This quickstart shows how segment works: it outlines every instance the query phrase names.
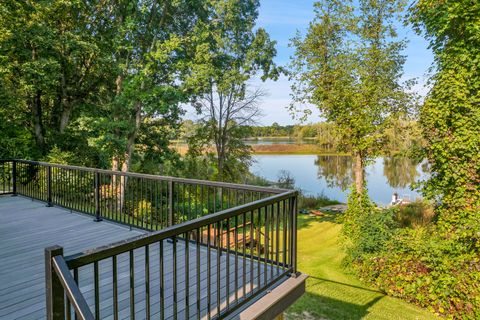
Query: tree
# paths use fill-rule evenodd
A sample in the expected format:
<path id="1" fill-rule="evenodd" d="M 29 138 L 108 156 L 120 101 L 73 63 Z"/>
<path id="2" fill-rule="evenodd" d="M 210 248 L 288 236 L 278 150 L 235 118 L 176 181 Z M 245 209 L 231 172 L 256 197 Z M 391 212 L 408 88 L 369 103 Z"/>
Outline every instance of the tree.
<path id="1" fill-rule="evenodd" d="M 274 65 L 272 60 L 276 53 L 275 42 L 270 40 L 268 33 L 262 27 L 254 31 L 255 23 L 258 16 L 259 0 L 242 1 L 230 0 L 227 1 L 212 1 L 212 11 L 209 23 L 204 34 L 206 41 L 205 47 L 195 70 L 198 96 L 193 102 L 197 111 L 201 116 L 201 128 L 202 136 L 208 138 L 208 142 L 215 146 L 215 160 L 217 168 L 217 179 L 221 180 L 232 176 L 234 169 L 228 163 L 246 164 L 249 159 L 248 147 L 241 140 L 245 135 L 242 126 L 252 125 L 259 114 L 258 103 L 264 92 L 259 89 L 249 89 L 248 81 L 258 76 L 263 80 L 270 78 L 277 79 L 280 70 Z"/>
<path id="2" fill-rule="evenodd" d="M 334 124 L 340 141 L 340 148 L 351 153 L 354 159 L 355 192 L 364 194 L 364 164 L 381 150 L 384 130 L 387 125 L 387 116 L 405 107 L 409 101 L 409 97 L 400 81 L 405 58 L 401 54 L 406 41 L 396 39 L 397 35 L 393 23 L 396 15 L 402 11 L 405 3 L 401 0 L 360 0 L 356 11 L 352 6 L 350 1 L 324 0 L 315 3 L 315 17 L 303 39 L 299 34 L 291 41 L 295 49 L 295 58 L 292 62 L 292 78 L 296 81 L 292 87 L 294 103 L 309 103 L 318 107 L 327 121 Z"/>
<path id="3" fill-rule="evenodd" d="M 480 244 L 478 233 L 480 226 L 479 212 L 480 208 L 480 65 L 480 35 L 479 31 L 480 5 L 479 1 L 447 1 L 419 0 L 410 8 L 410 19 L 417 33 L 424 35 L 429 42 L 434 54 L 435 67 L 432 69 L 431 88 L 420 111 L 420 123 L 426 143 L 425 154 L 430 164 L 431 176 L 424 188 L 425 195 L 439 204 L 436 212 L 439 217 L 439 225 L 449 239 L 458 241 L 468 248 L 473 249 L 479 252 Z"/>
<path id="4" fill-rule="evenodd" d="M 165 124 L 179 129 L 181 111 L 179 103 L 187 101 L 191 94 L 185 84 L 190 62 L 195 53 L 191 46 L 196 43 L 195 35 L 197 30 L 197 23 L 207 9 L 201 1 L 178 1 L 174 2 L 151 0 L 147 1 L 126 1 L 119 4 L 110 3 L 109 11 L 111 15 L 109 22 L 115 30 L 110 44 L 113 57 L 113 71 L 104 111 L 104 120 L 100 125 L 104 132 L 104 138 L 101 143 L 108 146 L 112 155 L 112 170 L 130 171 L 137 140 L 143 127 L 152 122 L 152 119 L 163 119 Z M 144 131 L 144 138 L 149 131 Z"/>
<path id="5" fill-rule="evenodd" d="M 6 0 L 0 4 L 0 60 L 3 64 L 0 68 L 0 109 L 9 110 L 7 117 L 10 125 L 25 133 L 16 136 L 21 136 L 29 140 L 17 141 L 21 145 L 29 145 L 23 153 L 25 157 L 42 158 L 57 144 L 65 145 L 67 141 L 76 141 L 67 130 L 69 124 L 94 103 L 99 101 L 97 95 L 107 64 L 102 62 L 105 57 L 99 41 L 103 34 L 101 26 L 91 23 L 93 18 L 99 15 L 97 1 L 81 2 L 76 1 L 22 2 Z"/>
<path id="6" fill-rule="evenodd" d="M 248 132 L 245 126 L 254 124 L 260 114 L 260 110 L 257 105 L 264 94 L 260 89 L 250 92 L 242 93 L 237 91 L 245 89 L 231 87 L 229 90 L 229 96 L 225 96 L 221 91 L 211 92 L 211 96 L 205 96 L 196 103 L 197 112 L 203 116 L 199 121 L 200 127 L 194 139 L 197 141 L 202 141 L 201 146 L 208 151 L 210 145 L 213 143 L 215 150 L 215 155 L 214 159 L 216 163 L 218 180 L 236 180 L 241 177 L 242 173 L 247 172 L 251 161 L 251 151 L 249 146 L 245 144 L 243 140 L 247 137 Z"/>

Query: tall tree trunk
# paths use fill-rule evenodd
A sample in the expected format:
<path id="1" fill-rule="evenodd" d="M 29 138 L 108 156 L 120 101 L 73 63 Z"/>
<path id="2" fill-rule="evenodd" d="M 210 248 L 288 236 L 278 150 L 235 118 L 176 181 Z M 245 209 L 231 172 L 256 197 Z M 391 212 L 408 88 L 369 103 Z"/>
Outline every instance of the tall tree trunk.
<path id="1" fill-rule="evenodd" d="M 33 123 L 35 138 L 37 145 L 43 155 L 45 152 L 45 143 L 43 123 L 42 116 L 41 95 L 41 91 L 37 89 L 33 98 L 31 108 L 33 119 Z M 32 46 L 32 61 L 37 61 L 37 54 L 35 46 Z"/>
<path id="2" fill-rule="evenodd" d="M 361 152 L 355 151 L 354 154 L 354 167 L 355 183 L 355 187 L 356 191 L 358 194 L 362 194 L 364 190 L 364 177 L 363 158 Z"/>
<path id="3" fill-rule="evenodd" d="M 71 105 L 69 102 L 65 101 L 64 104 L 60 120 L 59 129 L 59 131 L 62 135 L 64 132 L 66 127 L 67 127 L 70 117 L 72 109 Z"/>
<path id="4" fill-rule="evenodd" d="M 62 64 L 62 68 L 61 87 L 61 101 L 60 99 L 62 109 L 59 122 L 59 126 L 58 131 L 59 129 L 60 134 L 63 134 L 66 127 L 69 121 L 71 112 L 72 110 L 72 104 L 68 96 L 67 87 L 66 81 L 65 68 L 64 64 Z"/>
<path id="5" fill-rule="evenodd" d="M 123 172 L 127 172 L 130 170 L 131 162 L 135 146 L 135 143 L 139 128 L 140 128 L 142 118 L 141 117 L 142 106 L 141 102 L 136 102 L 135 107 L 135 119 L 133 131 L 127 138 L 127 143 L 123 159 L 124 160 L 120 163 L 118 156 L 114 156 L 112 162 L 112 168 L 114 165 L 116 170 L 120 169 Z M 119 182 L 118 191 L 119 206 L 121 211 L 123 211 L 125 194 L 128 178 L 122 175 Z"/>
<path id="6" fill-rule="evenodd" d="M 42 118 L 41 97 L 41 92 L 37 91 L 33 99 L 32 108 L 34 131 L 36 142 L 42 153 L 43 155 L 45 151 L 45 142 L 43 124 Z"/>

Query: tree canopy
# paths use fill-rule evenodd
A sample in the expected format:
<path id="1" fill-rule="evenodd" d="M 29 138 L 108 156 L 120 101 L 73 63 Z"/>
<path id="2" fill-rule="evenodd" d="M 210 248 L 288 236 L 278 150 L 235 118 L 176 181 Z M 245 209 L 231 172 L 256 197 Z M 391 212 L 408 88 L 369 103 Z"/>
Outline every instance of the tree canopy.
<path id="1" fill-rule="evenodd" d="M 305 37 L 298 35 L 291 41 L 296 51 L 292 66 L 294 109 L 296 104 L 308 103 L 318 107 L 327 121 L 334 124 L 340 139 L 340 147 L 344 150 L 351 152 L 355 159 L 356 192 L 362 192 L 364 183 L 363 168 L 366 161 L 377 154 L 381 149 L 388 117 L 393 113 L 406 109 L 410 98 L 405 89 L 408 83 L 401 83 L 405 58 L 401 53 L 405 46 L 405 40 L 397 40 L 397 34 L 393 23 L 404 7 L 404 2 L 395 0 L 361 0 L 355 8 L 350 1 L 324 0 L 315 3 L 315 18 L 311 23 Z"/>

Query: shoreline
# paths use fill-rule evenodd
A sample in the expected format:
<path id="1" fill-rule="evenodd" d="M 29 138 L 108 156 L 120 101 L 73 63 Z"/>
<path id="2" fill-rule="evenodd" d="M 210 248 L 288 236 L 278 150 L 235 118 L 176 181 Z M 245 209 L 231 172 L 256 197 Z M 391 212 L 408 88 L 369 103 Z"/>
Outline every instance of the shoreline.
<path id="1" fill-rule="evenodd" d="M 323 149 L 318 146 L 319 145 L 311 144 L 258 144 L 256 145 L 250 145 L 253 155 L 323 155 L 348 156 L 348 153 L 344 153 L 328 150 Z M 172 145 L 171 148 L 177 151 L 182 155 L 186 154 L 188 150 L 188 146 L 183 144 L 181 145 Z"/>
<path id="2" fill-rule="evenodd" d="M 342 153 L 330 150 L 326 150 L 321 148 L 317 145 L 311 144 L 273 144 L 269 145 L 252 145 L 253 155 L 317 155 L 333 155 L 344 156 L 349 155 L 346 153 Z"/>

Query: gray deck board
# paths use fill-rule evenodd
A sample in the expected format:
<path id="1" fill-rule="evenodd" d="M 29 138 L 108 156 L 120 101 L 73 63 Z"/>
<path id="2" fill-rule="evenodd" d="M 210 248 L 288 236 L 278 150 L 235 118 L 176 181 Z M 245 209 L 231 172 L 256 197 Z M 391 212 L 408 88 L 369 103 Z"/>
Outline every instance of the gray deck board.
<path id="1" fill-rule="evenodd" d="M 49 208 L 43 203 L 20 197 L 0 196 L 0 319 L 45 319 L 44 252 L 45 247 L 57 244 L 64 247 L 65 256 L 138 235 L 144 232 L 110 222 L 94 222 L 91 216 L 87 216 L 56 207 Z M 219 256 L 216 250 L 212 249 L 208 252 L 206 246 L 200 246 L 200 272 L 197 276 L 197 245 L 190 241 L 188 247 L 189 266 L 185 266 L 186 244 L 184 240 L 180 240 L 176 242 L 177 262 L 177 319 L 185 319 L 187 307 L 191 318 L 197 318 L 197 279 L 200 279 L 200 318 L 207 318 L 207 302 L 210 298 L 211 316 L 215 316 L 218 300 L 223 309 L 227 302 L 234 305 L 235 293 L 240 298 L 252 288 L 256 288 L 259 280 L 263 283 L 266 275 L 269 282 L 271 274 L 281 273 L 280 269 L 255 261 L 224 253 Z M 134 250 L 134 282 L 135 310 L 136 319 L 146 319 L 145 248 Z M 113 319 L 113 302 L 112 259 L 107 259 L 99 262 L 100 318 L 105 319 Z M 125 253 L 117 257 L 118 300 L 120 319 L 130 319 L 130 269 L 129 254 Z M 150 299 L 150 307 L 152 318 L 160 318 L 160 243 L 149 245 Z M 165 240 L 163 244 L 165 319 L 173 319 L 173 242 Z M 95 310 L 94 294 L 93 265 L 89 265 L 79 269 L 79 286 L 91 309 Z M 210 279 L 208 275 L 207 258 L 210 254 Z M 208 281 L 211 287 L 210 297 L 206 296 Z M 228 279 L 226 269 L 227 260 L 230 265 Z M 187 269 L 189 274 L 188 288 L 186 286 L 186 277 Z M 220 273 L 217 272 L 217 259 L 220 263 Z M 188 307 L 186 296 L 188 291 Z"/>

